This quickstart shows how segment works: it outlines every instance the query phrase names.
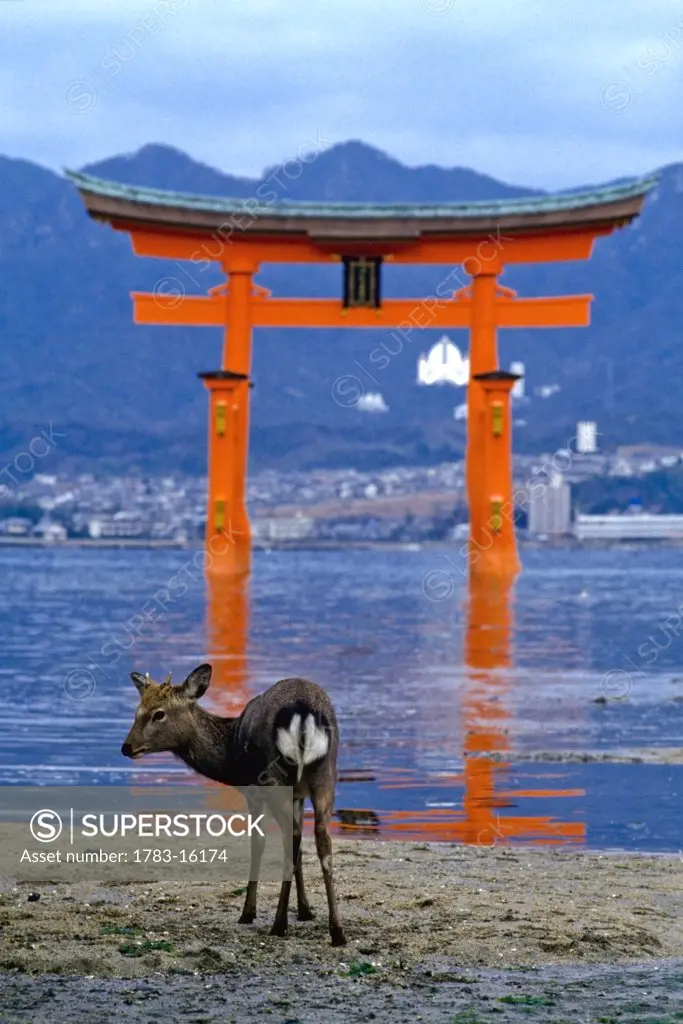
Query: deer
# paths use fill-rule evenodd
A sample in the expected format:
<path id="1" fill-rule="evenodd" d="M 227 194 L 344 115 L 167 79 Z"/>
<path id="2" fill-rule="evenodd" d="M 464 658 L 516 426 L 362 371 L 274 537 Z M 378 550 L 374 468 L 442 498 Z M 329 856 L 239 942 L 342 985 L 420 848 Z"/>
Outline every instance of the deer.
<path id="1" fill-rule="evenodd" d="M 314 836 L 326 890 L 332 946 L 346 945 L 346 938 L 339 918 L 334 880 L 329 823 L 333 812 L 337 771 L 338 729 L 334 708 L 326 691 L 313 682 L 298 678 L 284 678 L 250 701 L 237 718 L 222 717 L 208 711 L 198 703 L 209 687 L 213 667 L 205 663 L 192 670 L 182 684 L 173 685 L 170 673 L 162 683 L 153 682 L 148 674 L 130 673 L 140 697 L 132 726 L 120 750 L 125 757 L 136 759 L 153 752 L 170 752 L 202 776 L 245 792 L 251 814 L 258 813 L 267 800 L 269 786 L 291 786 L 293 791 L 293 820 L 275 800 L 271 808 L 284 837 L 285 859 L 280 895 L 270 935 L 286 936 L 292 872 L 296 883 L 298 921 L 312 920 L 314 916 L 305 890 L 301 854 L 304 801 L 309 796 L 314 810 Z M 266 840 L 255 828 L 251 835 L 249 882 L 239 924 L 251 924 L 255 921 L 258 878 Z"/>

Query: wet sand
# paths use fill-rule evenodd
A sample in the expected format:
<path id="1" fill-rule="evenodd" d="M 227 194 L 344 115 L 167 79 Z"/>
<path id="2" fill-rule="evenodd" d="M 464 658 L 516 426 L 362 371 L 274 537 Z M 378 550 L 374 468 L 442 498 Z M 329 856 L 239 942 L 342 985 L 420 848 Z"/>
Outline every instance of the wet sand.
<path id="1" fill-rule="evenodd" d="M 683 1007 L 683 860 L 678 857 L 588 853 L 557 849 L 533 849 L 343 840 L 335 844 L 340 904 L 350 944 L 339 950 L 329 946 L 322 885 L 311 842 L 306 840 L 304 856 L 316 921 L 299 923 L 292 914 L 289 935 L 284 941 L 267 934 L 275 909 L 277 884 L 262 884 L 256 925 L 237 926 L 243 895 L 238 889 L 213 883 L 163 883 L 109 886 L 89 884 L 34 886 L 41 899 L 29 902 L 29 886 L 6 887 L 0 894 L 0 1021 L 125 1020 L 345 1021 L 510 1021 L 523 1019 L 592 1022 L 619 1005 L 622 1020 L 680 1021 Z"/>

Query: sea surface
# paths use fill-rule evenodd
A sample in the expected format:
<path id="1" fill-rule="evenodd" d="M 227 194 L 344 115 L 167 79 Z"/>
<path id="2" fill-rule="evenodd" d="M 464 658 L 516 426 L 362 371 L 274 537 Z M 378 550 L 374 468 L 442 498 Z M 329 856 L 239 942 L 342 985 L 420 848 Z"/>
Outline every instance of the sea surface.
<path id="1" fill-rule="evenodd" d="M 464 841 L 470 843 L 546 843 L 650 851 L 677 851 L 683 848 L 683 764 L 674 764 L 683 744 L 683 551 L 662 549 L 524 550 L 524 570 L 511 591 L 470 586 L 449 549 L 297 551 L 256 552 L 249 585 L 205 584 L 200 551 L 83 548 L 0 548 L 2 648 L 0 667 L 0 785 L 112 785 L 186 781 L 188 769 L 165 754 L 127 762 L 119 750 L 132 721 L 137 695 L 128 677 L 132 669 L 179 681 L 199 662 L 210 660 L 215 675 L 205 703 L 220 714 L 236 714 L 248 698 L 281 677 L 301 674 L 326 686 L 337 708 L 342 738 L 336 828 L 349 834 Z"/>

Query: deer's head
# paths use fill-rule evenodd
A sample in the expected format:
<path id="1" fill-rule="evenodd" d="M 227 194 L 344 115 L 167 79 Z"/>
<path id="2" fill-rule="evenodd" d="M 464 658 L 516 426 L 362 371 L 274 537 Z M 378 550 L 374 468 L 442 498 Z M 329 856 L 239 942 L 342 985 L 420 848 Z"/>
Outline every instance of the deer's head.
<path id="1" fill-rule="evenodd" d="M 193 725 L 193 709 L 195 702 L 208 690 L 212 669 L 209 664 L 202 664 L 192 671 L 181 685 L 172 686 L 170 673 L 162 684 L 153 682 L 148 676 L 132 671 L 131 678 L 141 696 L 130 731 L 121 748 L 122 755 L 135 759 L 147 753 L 166 751 L 174 752 L 183 748 L 191 736 Z"/>

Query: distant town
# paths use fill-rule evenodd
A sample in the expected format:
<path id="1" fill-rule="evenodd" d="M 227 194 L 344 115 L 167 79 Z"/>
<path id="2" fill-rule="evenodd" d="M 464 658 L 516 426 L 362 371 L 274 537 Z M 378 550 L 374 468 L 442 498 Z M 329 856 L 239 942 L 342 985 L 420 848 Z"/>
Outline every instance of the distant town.
<path id="1" fill-rule="evenodd" d="M 248 497 L 255 544 L 262 546 L 361 543 L 419 543 L 466 539 L 468 528 L 463 461 L 428 467 L 402 467 L 373 472 L 344 469 L 291 472 L 264 471 L 251 476 Z M 681 489 L 683 450 L 646 445 L 619 449 L 611 454 L 566 449 L 533 457 L 515 456 L 515 518 L 521 535 L 534 542 L 683 541 L 683 500 L 678 507 L 676 495 Z M 109 476 L 86 473 L 70 476 L 37 472 L 30 477 L 14 474 L 14 483 L 0 487 L 0 541 L 6 543 L 58 543 L 195 545 L 203 538 L 206 509 L 206 479 L 186 476 Z M 594 447 L 594 424 L 582 424 L 577 434 L 589 449 Z"/>
<path id="2" fill-rule="evenodd" d="M 580 420 L 568 432 L 571 447 L 536 455 L 516 455 L 513 460 L 514 506 L 506 514 L 513 515 L 520 538 L 532 543 L 675 542 L 683 540 L 683 447 L 643 444 L 600 451 L 598 423 Z M 428 466 L 401 466 L 364 471 L 353 469 L 264 470 L 251 474 L 247 493 L 254 543 L 260 546 L 390 543 L 466 542 L 469 531 L 464 460 Z M 0 473 L 0 543 L 42 543 L 198 545 L 205 531 L 207 479 L 189 475 L 126 475 L 60 470 L 40 472 L 43 457 L 51 451 L 53 440 L 45 431 L 38 447 L 18 454 Z M 469 359 L 446 334 L 416 360 L 418 385 L 463 389 L 469 378 Z M 517 377 L 512 392 L 514 427 L 523 427 L 531 399 L 526 395 L 524 363 L 514 361 L 509 368 Z M 360 411 L 375 415 L 388 409 L 380 392 L 366 392 L 357 399 Z M 553 383 L 534 389 L 534 399 L 544 400 L 560 389 Z M 467 400 L 453 406 L 453 420 L 467 420 Z"/>

